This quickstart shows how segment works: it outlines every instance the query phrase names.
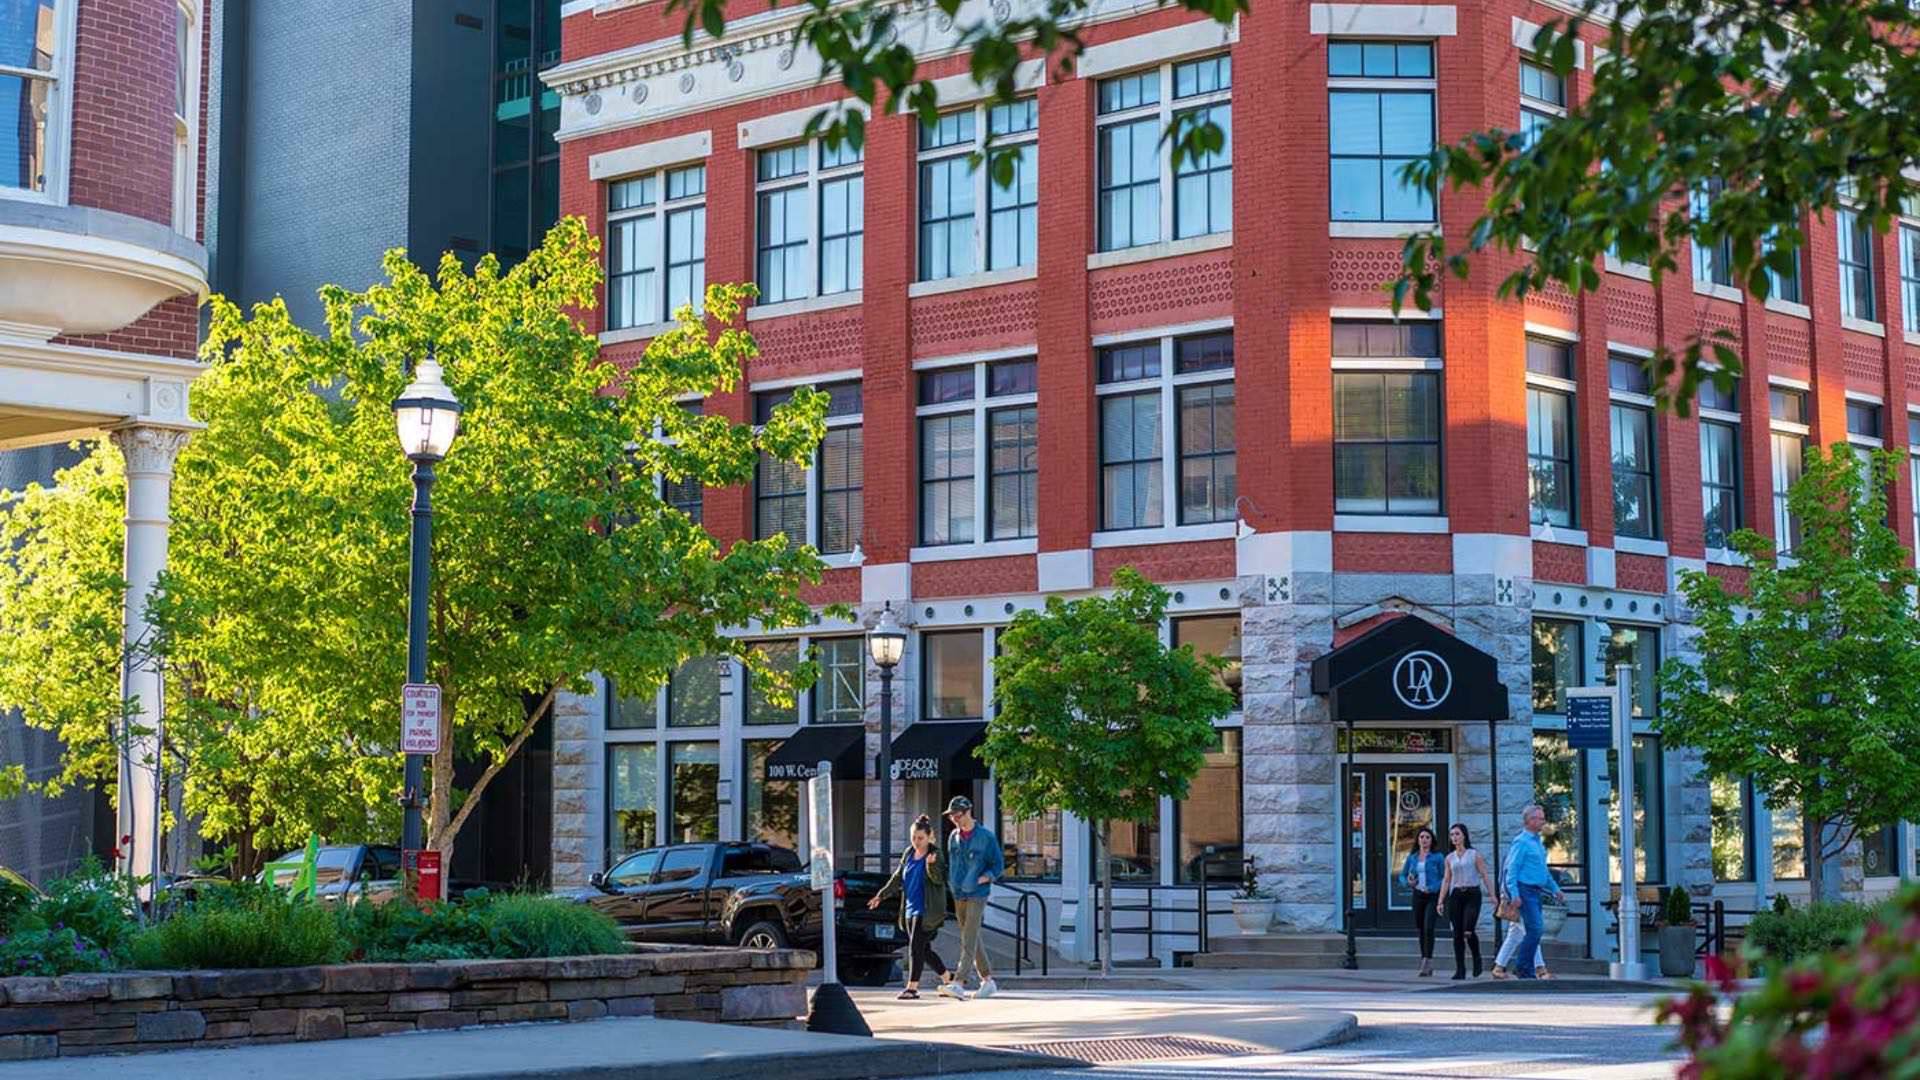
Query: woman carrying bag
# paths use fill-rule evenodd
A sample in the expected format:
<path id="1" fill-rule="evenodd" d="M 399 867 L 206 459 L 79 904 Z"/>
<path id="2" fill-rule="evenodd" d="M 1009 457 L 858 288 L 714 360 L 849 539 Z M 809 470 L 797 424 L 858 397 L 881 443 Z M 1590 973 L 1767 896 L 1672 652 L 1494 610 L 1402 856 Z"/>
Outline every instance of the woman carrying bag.
<path id="1" fill-rule="evenodd" d="M 896 872 L 869 902 L 868 909 L 875 909 L 886 898 L 897 892 L 902 895 L 898 925 L 907 934 L 909 950 L 909 973 L 905 988 L 897 997 L 901 1000 L 919 1000 L 918 988 L 923 966 L 931 966 L 941 977 L 940 993 L 958 1000 L 966 998 L 945 964 L 933 950 L 933 938 L 944 921 L 948 904 L 946 876 L 933 840 L 933 823 L 924 813 L 912 824 L 910 846 L 903 852 Z"/>

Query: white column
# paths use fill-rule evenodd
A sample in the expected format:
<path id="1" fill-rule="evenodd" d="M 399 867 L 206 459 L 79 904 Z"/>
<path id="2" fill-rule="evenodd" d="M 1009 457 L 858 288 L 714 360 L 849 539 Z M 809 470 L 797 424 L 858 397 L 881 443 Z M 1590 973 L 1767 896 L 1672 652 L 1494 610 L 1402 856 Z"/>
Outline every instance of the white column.
<path id="1" fill-rule="evenodd" d="M 125 458 L 126 496 L 124 575 L 127 583 L 123 625 L 123 698 L 134 705 L 122 743 L 119 770 L 116 840 L 121 849 L 120 869 L 137 876 L 150 876 L 158 870 L 160 733 L 164 718 L 162 673 L 151 652 L 151 633 L 147 612 L 150 596 L 167 562 L 171 479 L 174 459 L 187 440 L 188 431 L 154 426 L 132 426 L 111 431 L 111 438 Z"/>

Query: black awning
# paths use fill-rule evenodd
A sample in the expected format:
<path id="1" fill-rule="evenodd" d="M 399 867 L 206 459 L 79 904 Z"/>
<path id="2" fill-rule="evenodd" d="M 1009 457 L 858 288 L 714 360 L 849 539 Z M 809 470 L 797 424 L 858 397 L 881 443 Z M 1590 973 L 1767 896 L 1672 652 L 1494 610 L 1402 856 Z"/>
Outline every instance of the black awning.
<path id="1" fill-rule="evenodd" d="M 1404 722 L 1451 723 L 1508 719 L 1509 700 L 1494 657 L 1416 616 L 1403 616 L 1379 626 L 1316 659 L 1312 666 L 1312 690 L 1329 698 L 1331 719 L 1337 722 Z"/>
<path id="2" fill-rule="evenodd" d="M 865 726 L 857 724 L 836 724 L 804 727 L 774 750 L 765 761 L 765 780 L 807 780 L 817 774 L 819 761 L 830 761 L 835 780 L 863 781 L 862 752 L 864 748 Z"/>
<path id="3" fill-rule="evenodd" d="M 897 780 L 984 780 L 988 778 L 988 769 L 975 753 L 984 741 L 986 725 L 980 722 L 948 722 L 930 721 L 913 724 L 894 740 L 892 751 L 893 778 Z"/>

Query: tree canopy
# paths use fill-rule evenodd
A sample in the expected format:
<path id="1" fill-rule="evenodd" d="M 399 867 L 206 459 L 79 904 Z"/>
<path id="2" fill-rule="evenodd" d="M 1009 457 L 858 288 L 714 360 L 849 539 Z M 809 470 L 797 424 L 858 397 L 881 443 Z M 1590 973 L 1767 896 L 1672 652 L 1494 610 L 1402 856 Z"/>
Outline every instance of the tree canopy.
<path id="1" fill-rule="evenodd" d="M 1901 822 L 1920 798 L 1920 700 L 1912 693 L 1920 674 L 1920 618 L 1913 591 L 1919 580 L 1888 520 L 1885 494 L 1901 455 L 1875 452 L 1868 470 L 1854 449 L 1841 442 L 1828 454 L 1810 450 L 1805 473 L 1790 491 L 1790 509 L 1802 524 L 1802 538 L 1789 557 L 1777 555 L 1768 539 L 1748 529 L 1735 533 L 1731 542 L 1748 564 L 1743 591 L 1699 570 L 1682 573 L 1681 591 L 1696 620 L 1698 665 L 1678 656 L 1663 667 L 1661 732 L 1672 744 L 1699 748 L 1710 775 L 1752 778 L 1753 790 L 1774 806 L 1798 808 L 1807 829 L 1807 875 L 1817 898 L 1823 894 L 1823 865 L 1860 832 Z"/>
<path id="2" fill-rule="evenodd" d="M 326 332 L 304 330 L 277 299 L 246 312 L 215 298 L 192 410 L 205 425 L 176 460 L 170 562 L 154 604 L 154 650 L 167 671 L 166 770 L 184 780 L 184 807 L 207 837 L 240 845 L 244 867 L 268 847 L 297 845 L 311 830 L 340 841 L 386 837 L 398 831 L 398 689 L 404 681 L 411 467 L 401 455 L 390 410 L 415 361 L 433 351 L 465 413 L 435 490 L 428 678 L 443 687 L 446 726 L 430 777 L 427 843 L 446 852 L 489 780 L 550 712 L 556 692 L 589 690 L 588 673 L 604 672 L 626 687 L 658 686 L 683 661 L 734 652 L 722 631 L 755 622 L 771 627 L 803 625 L 813 614 L 800 595 L 822 568 L 814 552 L 778 537 L 720 548 L 708 532 L 660 496 L 663 479 L 731 488 L 751 481 L 759 454 L 806 462 L 824 431 L 825 394 L 801 390 L 760 429 L 685 408 L 683 399 L 734 389 L 756 348 L 734 324 L 748 287 L 717 286 L 626 371 L 606 360 L 575 318 L 599 284 L 598 244 L 578 219 L 563 220 L 525 261 L 506 272 L 489 256 L 469 272 L 448 255 L 431 278 L 395 250 L 384 261 L 387 279 L 362 292 L 325 288 Z M 28 490 L 0 520 L 0 616 L 0 704 L 59 734 L 67 749 L 62 783 L 112 780 L 119 701 L 122 482 L 117 451 L 103 444 L 49 489 Z M 467 791 L 454 789 L 455 758 L 489 765 Z M 802 666 L 755 677 L 784 693 L 812 671 Z"/>

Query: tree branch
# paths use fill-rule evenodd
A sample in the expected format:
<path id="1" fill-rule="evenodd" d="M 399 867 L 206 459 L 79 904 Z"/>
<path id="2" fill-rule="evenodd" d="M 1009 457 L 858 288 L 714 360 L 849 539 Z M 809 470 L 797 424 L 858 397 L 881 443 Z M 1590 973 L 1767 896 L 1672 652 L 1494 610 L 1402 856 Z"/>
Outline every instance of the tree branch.
<path id="1" fill-rule="evenodd" d="M 456 836 L 490 782 L 528 739 L 542 717 L 550 711 L 553 700 L 562 683 L 555 680 L 527 721 L 506 748 L 504 753 L 487 767 L 476 781 L 458 810 L 443 831 L 444 842 L 440 836 L 435 837 L 435 846 L 444 852 L 450 847 L 451 839 Z"/>

